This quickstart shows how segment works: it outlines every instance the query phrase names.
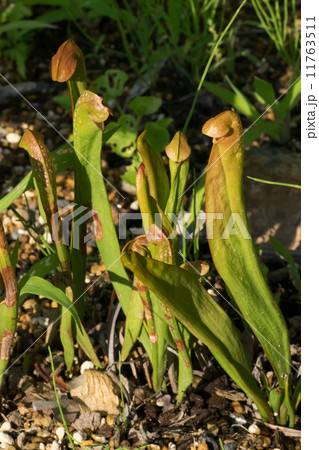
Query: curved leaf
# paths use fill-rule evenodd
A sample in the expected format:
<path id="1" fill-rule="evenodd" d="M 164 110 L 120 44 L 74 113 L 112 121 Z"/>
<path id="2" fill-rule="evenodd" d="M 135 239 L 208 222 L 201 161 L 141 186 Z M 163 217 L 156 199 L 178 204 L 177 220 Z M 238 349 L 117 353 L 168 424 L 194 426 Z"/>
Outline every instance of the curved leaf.
<path id="1" fill-rule="evenodd" d="M 40 295 L 45 297 L 51 300 L 55 301 L 62 306 L 68 309 L 72 315 L 77 325 L 81 328 L 82 326 L 77 312 L 73 304 L 64 292 L 46 280 L 37 276 L 31 276 L 26 282 L 21 289 L 18 296 L 22 296 L 26 294 Z"/>
<path id="2" fill-rule="evenodd" d="M 214 143 L 207 168 L 205 189 L 207 229 L 210 248 L 216 269 L 224 280 L 245 319 L 261 343 L 275 371 L 280 387 L 285 390 L 285 380 L 291 371 L 289 338 L 286 324 L 270 290 L 265 281 L 255 253 L 253 243 L 249 234 L 242 189 L 242 179 L 244 155 L 244 149 L 241 123 L 237 114 L 231 111 L 227 111 L 206 122 L 203 128 L 203 133 L 213 138 Z"/>
<path id="3" fill-rule="evenodd" d="M 63 291 L 53 285 L 48 281 L 42 278 L 35 276 L 31 276 L 26 282 L 20 291 L 19 295 L 22 296 L 26 294 L 40 295 L 55 301 L 63 307 L 67 309 L 67 313 L 71 314 L 75 322 L 76 330 L 76 340 L 86 354 L 95 365 L 97 367 L 101 368 L 101 365 L 96 355 L 90 340 L 84 328 L 81 323 L 79 316 L 74 305 Z"/>
<path id="4" fill-rule="evenodd" d="M 136 143 L 137 149 L 142 158 L 145 169 L 145 173 L 148 181 L 150 195 L 158 204 L 160 208 L 164 211 L 165 209 L 169 194 L 169 181 L 165 169 L 163 161 L 153 149 L 147 140 L 147 131 L 144 131 L 138 138 Z"/>
<path id="5" fill-rule="evenodd" d="M 128 308 L 131 288 L 129 279 L 120 260 L 120 248 L 112 216 L 111 208 L 109 202 L 105 186 L 105 182 L 101 168 L 102 130 L 99 124 L 106 120 L 109 114 L 109 109 L 102 104 L 102 99 L 92 92 L 84 91 L 76 105 L 73 119 L 75 155 L 77 165 L 79 189 L 81 192 L 83 202 L 88 208 L 92 208 L 94 211 L 95 238 L 103 261 L 108 270 L 109 275 L 124 312 L 126 315 Z"/>
<path id="6" fill-rule="evenodd" d="M 122 260 L 125 266 L 129 269 L 163 302 L 191 333 L 207 345 L 219 363 L 248 396 L 252 398 L 258 407 L 264 419 L 273 420 L 272 414 L 265 400 L 259 390 L 250 372 L 241 342 L 239 332 L 225 312 L 210 296 L 194 276 L 182 268 L 170 265 L 142 256 L 135 252 L 122 255 Z"/>

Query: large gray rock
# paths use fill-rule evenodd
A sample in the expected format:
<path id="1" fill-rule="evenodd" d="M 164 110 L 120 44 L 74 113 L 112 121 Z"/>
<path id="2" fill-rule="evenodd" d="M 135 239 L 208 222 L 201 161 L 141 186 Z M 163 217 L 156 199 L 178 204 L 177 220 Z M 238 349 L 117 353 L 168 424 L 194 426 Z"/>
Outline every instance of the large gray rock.
<path id="1" fill-rule="evenodd" d="M 252 236 L 256 242 L 263 248 L 269 248 L 269 235 L 273 236 L 285 246 L 291 250 L 295 250 L 299 247 L 300 243 L 301 201 L 301 190 L 288 187 L 265 184 L 253 181 L 247 178 L 247 176 L 268 180 L 293 184 L 300 184 L 301 179 L 300 168 L 300 154 L 281 147 L 277 147 L 265 145 L 259 148 L 253 148 L 247 151 L 245 156 L 244 177 L 244 194 L 248 219 Z"/>

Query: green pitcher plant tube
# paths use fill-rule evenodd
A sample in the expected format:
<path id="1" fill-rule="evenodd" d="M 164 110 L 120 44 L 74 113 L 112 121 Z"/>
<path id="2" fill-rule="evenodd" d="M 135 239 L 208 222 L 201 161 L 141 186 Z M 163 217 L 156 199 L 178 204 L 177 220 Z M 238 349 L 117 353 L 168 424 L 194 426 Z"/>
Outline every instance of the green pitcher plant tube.
<path id="1" fill-rule="evenodd" d="M 87 80 L 85 61 L 83 53 L 73 40 L 69 39 L 62 44 L 55 55 L 51 58 L 50 73 L 53 81 L 63 82 L 67 82 L 71 101 L 73 117 L 74 116 L 75 106 L 79 98 L 86 88 Z M 74 218 L 72 222 L 72 230 L 76 227 L 79 237 L 80 249 L 72 242 L 70 253 L 70 258 L 72 263 L 73 273 L 77 281 L 74 286 L 74 296 L 79 297 L 85 289 L 86 255 L 86 248 L 84 241 L 86 226 L 85 220 L 79 221 Z M 74 199 L 76 205 L 87 206 L 88 201 L 85 194 L 88 192 L 88 186 L 80 186 L 85 180 L 81 171 L 82 167 L 77 158 L 75 158 L 75 177 Z M 82 297 L 77 307 L 83 315 L 84 306 L 84 297 Z M 81 214 L 81 209 L 76 207 L 75 215 Z"/>
<path id="2" fill-rule="evenodd" d="M 63 82 L 67 82 L 69 89 L 72 107 L 72 111 L 74 112 L 75 105 L 79 97 L 86 88 L 87 79 L 84 55 L 80 49 L 73 40 L 69 39 L 60 46 L 57 52 L 52 58 L 50 68 L 50 74 L 53 81 Z"/>
<path id="3" fill-rule="evenodd" d="M 274 418 L 271 410 L 251 374 L 245 356 L 241 342 L 239 332 L 225 312 L 209 295 L 198 280 L 198 273 L 196 276 L 189 271 L 182 268 L 144 257 L 136 252 L 126 252 L 122 257 L 123 264 L 129 269 L 167 306 L 178 320 L 197 338 L 207 345 L 219 363 L 248 396 L 252 398 L 264 419 L 274 423 Z"/>
<path id="4" fill-rule="evenodd" d="M 259 265 L 252 240 L 244 237 L 236 223 L 231 231 L 226 237 L 224 233 L 230 217 L 236 213 L 247 230 L 248 226 L 244 202 L 242 185 L 244 154 L 243 131 L 240 119 L 236 113 L 231 111 L 226 111 L 207 121 L 203 127 L 203 133 L 213 138 L 213 145 L 206 172 L 205 194 L 208 234 L 214 236 L 208 240 L 215 267 L 225 282 L 242 314 L 261 344 L 274 370 L 280 387 L 282 407 L 289 416 L 289 425 L 293 426 L 294 418 L 286 391 L 291 372 L 289 339 L 287 327 L 282 314 L 265 280 Z M 211 213 L 222 214 L 221 220 L 211 221 Z"/>
<path id="5" fill-rule="evenodd" d="M 17 319 L 18 309 L 18 288 L 15 270 L 11 261 L 11 255 L 9 251 L 4 231 L 1 216 L 0 219 L 0 279 L 2 279 L 5 291 L 5 298 L 0 303 L 0 314 L 1 318 L 0 323 L 0 390 L 3 379 L 3 376 L 8 364 L 13 342 Z"/>
<path id="6" fill-rule="evenodd" d="M 75 300 L 74 295 L 74 284 L 70 256 L 67 246 L 63 243 L 62 234 L 61 222 L 56 220 L 59 215 L 57 204 L 57 198 L 55 172 L 51 155 L 44 143 L 43 136 L 39 133 L 30 130 L 26 130 L 19 144 L 19 146 L 25 149 L 29 154 L 33 175 L 35 185 L 36 185 L 50 231 L 55 244 L 56 251 L 59 261 L 62 274 L 62 280 L 57 279 L 57 284 L 64 290 L 66 295 L 72 303 Z M 80 329 L 78 325 L 73 326 L 74 321 L 70 312 L 63 305 L 62 307 L 60 334 L 61 340 L 64 350 L 64 354 L 67 370 L 71 369 L 74 357 L 74 335 L 73 328 L 75 328 L 76 339 L 86 353 L 97 366 L 101 366 L 96 356 L 91 343 L 88 337 L 84 331 Z"/>

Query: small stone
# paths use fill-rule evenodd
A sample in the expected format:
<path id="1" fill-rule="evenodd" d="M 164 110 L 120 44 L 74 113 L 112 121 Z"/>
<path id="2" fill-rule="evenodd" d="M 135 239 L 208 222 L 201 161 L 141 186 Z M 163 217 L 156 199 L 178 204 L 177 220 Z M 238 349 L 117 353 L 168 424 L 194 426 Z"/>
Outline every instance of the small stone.
<path id="1" fill-rule="evenodd" d="M 17 438 L 17 444 L 19 448 L 22 448 L 24 445 L 26 441 L 26 434 L 23 432 L 19 433 L 19 434 Z"/>
<path id="2" fill-rule="evenodd" d="M 208 446 L 207 443 L 203 442 L 204 443 L 200 443 L 197 448 L 197 450 L 208 450 Z"/>
<path id="3" fill-rule="evenodd" d="M 87 434 L 83 431 L 77 431 L 73 433 L 73 438 L 77 441 L 81 443 L 87 438 Z"/>
<path id="4" fill-rule="evenodd" d="M 176 444 L 171 442 L 168 444 L 168 450 L 176 450 Z"/>
<path id="5" fill-rule="evenodd" d="M 161 396 L 161 397 L 157 399 L 156 404 L 157 406 L 162 407 L 168 405 L 171 401 L 171 396 L 168 394 L 164 395 Z"/>
<path id="6" fill-rule="evenodd" d="M 234 413 L 230 413 L 230 416 L 236 423 L 241 424 L 243 425 L 247 423 L 247 421 L 245 417 L 241 414 Z"/>
<path id="7" fill-rule="evenodd" d="M 139 209 L 139 205 L 138 200 L 133 201 L 130 205 L 130 209 L 134 211 L 138 211 Z"/>
<path id="8" fill-rule="evenodd" d="M 96 434 L 93 433 L 92 436 L 91 436 L 94 441 L 103 443 L 107 442 L 107 441 L 106 437 L 102 435 Z"/>
<path id="9" fill-rule="evenodd" d="M 240 406 L 235 406 L 234 409 L 235 412 L 239 414 L 244 414 L 245 412 L 245 410 L 242 405 L 238 405 Z"/>
<path id="10" fill-rule="evenodd" d="M 19 134 L 12 132 L 13 133 L 8 133 L 6 136 L 7 142 L 12 144 L 16 144 L 20 141 L 21 137 Z"/>
<path id="11" fill-rule="evenodd" d="M 198 386 L 202 380 L 202 377 L 200 376 L 194 375 L 193 378 L 192 384 L 192 388 L 195 390 Z"/>
<path id="12" fill-rule="evenodd" d="M 3 431 L 10 431 L 12 428 L 12 426 L 10 422 L 8 421 L 6 421 L 1 425 L 0 430 Z"/>
<path id="13" fill-rule="evenodd" d="M 136 194 L 136 187 L 132 185 L 131 185 L 123 180 L 122 179 L 120 189 L 127 193 L 135 196 Z"/>
<path id="14" fill-rule="evenodd" d="M 253 424 L 249 426 L 248 431 L 253 434 L 259 435 L 261 432 L 260 428 L 254 423 Z"/>
<path id="15" fill-rule="evenodd" d="M 55 433 L 60 443 L 62 441 L 65 435 L 65 428 L 62 426 L 61 426 L 56 429 Z"/>
<path id="16" fill-rule="evenodd" d="M 38 316 L 38 323 L 40 327 L 47 328 L 50 322 L 50 321 L 49 317 L 44 317 L 40 316 L 39 318 Z"/>
<path id="17" fill-rule="evenodd" d="M 108 414 L 106 418 L 106 421 L 107 425 L 112 426 L 113 428 L 115 420 L 116 416 L 113 414 Z"/>
<path id="18" fill-rule="evenodd" d="M 215 283 L 214 284 L 214 288 L 218 290 L 219 291 L 223 291 L 224 289 L 224 287 L 220 284 L 222 283 L 217 282 Z"/>
<path id="19" fill-rule="evenodd" d="M 59 444 L 56 440 L 54 440 L 51 445 L 51 450 L 61 450 L 61 446 Z"/>
<path id="20" fill-rule="evenodd" d="M 94 364 L 90 361 L 87 361 L 83 362 L 80 369 L 80 373 L 83 374 L 85 370 L 89 370 L 94 368 Z"/>
<path id="21" fill-rule="evenodd" d="M 41 442 L 40 444 L 39 442 L 39 450 L 46 450 L 46 445 L 45 444 Z"/>
<path id="22" fill-rule="evenodd" d="M 262 443 L 263 448 L 268 448 L 271 444 L 271 438 L 269 437 L 264 437 L 263 440 L 263 445 Z"/>
<path id="23" fill-rule="evenodd" d="M 224 450 L 237 450 L 237 444 L 235 442 L 231 441 L 232 442 L 225 442 L 224 445 Z"/>
<path id="24" fill-rule="evenodd" d="M 242 405 L 237 401 L 233 401 L 232 404 L 234 411 L 239 414 L 244 414 L 245 412 L 245 411 Z"/>
<path id="25" fill-rule="evenodd" d="M 12 445 L 14 444 L 14 440 L 8 433 L 1 431 L 0 432 L 0 442 L 1 444 Z"/>
<path id="26" fill-rule="evenodd" d="M 219 432 L 219 427 L 213 423 L 211 424 L 207 424 L 207 431 L 214 436 L 217 436 Z"/>
<path id="27" fill-rule="evenodd" d="M 50 436 L 50 434 L 47 430 L 43 430 L 39 432 L 38 431 L 37 436 L 42 438 L 46 438 Z"/>
<path id="28" fill-rule="evenodd" d="M 23 302 L 23 308 L 24 310 L 29 312 L 30 313 L 36 313 L 39 307 L 37 301 L 33 299 L 28 299 Z"/>

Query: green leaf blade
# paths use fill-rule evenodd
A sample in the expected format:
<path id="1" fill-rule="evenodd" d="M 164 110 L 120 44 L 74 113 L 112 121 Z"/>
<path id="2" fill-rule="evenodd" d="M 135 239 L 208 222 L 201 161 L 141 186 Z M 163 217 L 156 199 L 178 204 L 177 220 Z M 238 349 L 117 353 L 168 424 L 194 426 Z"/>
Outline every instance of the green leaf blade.
<path id="1" fill-rule="evenodd" d="M 248 227 L 243 197 L 242 182 L 244 151 L 241 121 L 235 112 L 227 111 L 208 121 L 203 128 L 203 132 L 214 139 L 215 143 L 212 150 L 208 165 L 205 188 L 207 227 L 210 248 L 216 269 L 224 280 L 228 287 L 243 316 L 261 343 L 274 370 L 281 388 L 285 388 L 285 379 L 291 373 L 290 358 L 290 350 L 287 326 L 270 290 L 265 281 L 255 253 L 253 243 L 248 231 Z M 215 214 L 221 215 L 217 221 Z"/>
<path id="2" fill-rule="evenodd" d="M 184 269 L 147 258 L 134 252 L 122 256 L 123 263 L 166 305 L 183 325 L 195 336 L 208 346 L 218 361 L 234 380 L 256 403 L 262 412 L 264 418 L 271 420 L 272 415 L 265 401 L 260 393 L 247 365 L 238 330 L 234 326 L 228 316 L 218 304 L 214 302 L 194 276 Z"/>

